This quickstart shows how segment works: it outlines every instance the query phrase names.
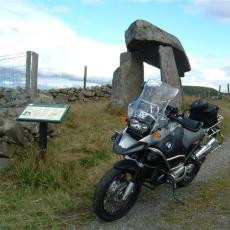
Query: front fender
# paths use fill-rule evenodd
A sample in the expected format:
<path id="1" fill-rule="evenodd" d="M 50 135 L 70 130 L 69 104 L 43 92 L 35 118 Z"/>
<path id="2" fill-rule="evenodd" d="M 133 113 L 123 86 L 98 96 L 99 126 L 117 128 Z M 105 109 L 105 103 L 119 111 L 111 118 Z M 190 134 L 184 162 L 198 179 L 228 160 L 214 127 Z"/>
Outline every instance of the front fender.
<path id="1" fill-rule="evenodd" d="M 125 159 L 126 160 L 121 160 L 115 163 L 113 167 L 119 169 L 130 171 L 137 171 L 138 169 L 137 163 L 131 160 L 127 160 Z"/>

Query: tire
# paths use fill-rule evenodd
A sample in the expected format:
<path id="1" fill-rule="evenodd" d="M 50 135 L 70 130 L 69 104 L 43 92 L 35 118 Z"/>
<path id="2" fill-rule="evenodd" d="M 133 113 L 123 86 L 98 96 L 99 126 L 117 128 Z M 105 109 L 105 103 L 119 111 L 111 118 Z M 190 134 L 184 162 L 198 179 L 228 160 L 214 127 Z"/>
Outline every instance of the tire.
<path id="1" fill-rule="evenodd" d="M 192 169 L 191 170 L 187 172 L 184 178 L 179 182 L 177 184 L 178 187 L 185 187 L 189 185 L 191 183 L 198 173 L 200 169 L 200 165 L 197 163 L 190 163 L 187 165 L 192 167 Z"/>
<path id="2" fill-rule="evenodd" d="M 134 185 L 134 189 L 130 194 L 125 201 L 122 201 L 123 194 L 130 180 L 133 176 L 134 172 L 133 173 L 125 171 L 120 169 L 113 168 L 107 172 L 102 178 L 98 184 L 96 188 L 94 202 L 94 210 L 96 215 L 101 219 L 105 221 L 111 221 L 116 220 L 126 215 L 133 206 L 137 199 L 141 189 L 141 184 Z M 109 210 L 109 207 L 115 207 L 115 210 Z"/>

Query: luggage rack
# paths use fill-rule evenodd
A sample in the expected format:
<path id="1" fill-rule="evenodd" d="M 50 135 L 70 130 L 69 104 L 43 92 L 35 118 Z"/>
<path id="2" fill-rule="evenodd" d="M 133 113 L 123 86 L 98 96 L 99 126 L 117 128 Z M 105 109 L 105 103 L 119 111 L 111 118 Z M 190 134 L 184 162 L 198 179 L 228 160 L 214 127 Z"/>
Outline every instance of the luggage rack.
<path id="1" fill-rule="evenodd" d="M 224 136 L 221 134 L 221 130 L 218 126 L 223 120 L 224 119 L 223 116 L 219 115 L 217 117 L 217 123 L 210 127 L 206 129 L 206 132 L 210 135 L 207 137 L 211 138 L 212 137 L 216 137 L 218 134 L 218 137 L 220 137 L 219 143 L 220 145 L 223 141 Z"/>

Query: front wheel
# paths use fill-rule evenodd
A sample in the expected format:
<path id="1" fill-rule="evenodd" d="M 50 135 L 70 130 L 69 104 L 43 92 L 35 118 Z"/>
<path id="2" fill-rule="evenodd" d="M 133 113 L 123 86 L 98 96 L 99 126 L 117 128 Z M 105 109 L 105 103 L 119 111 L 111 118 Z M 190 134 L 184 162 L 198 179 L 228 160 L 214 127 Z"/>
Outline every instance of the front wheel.
<path id="1" fill-rule="evenodd" d="M 122 199 L 126 189 L 129 183 L 132 179 L 134 172 L 128 172 L 124 170 L 120 169 L 113 168 L 107 172 L 103 177 L 98 184 L 95 192 L 94 205 L 94 210 L 97 216 L 103 220 L 108 221 L 112 221 L 120 218 L 124 216 L 132 207 L 137 199 L 141 189 L 141 184 L 135 184 L 131 192 L 125 200 Z"/>

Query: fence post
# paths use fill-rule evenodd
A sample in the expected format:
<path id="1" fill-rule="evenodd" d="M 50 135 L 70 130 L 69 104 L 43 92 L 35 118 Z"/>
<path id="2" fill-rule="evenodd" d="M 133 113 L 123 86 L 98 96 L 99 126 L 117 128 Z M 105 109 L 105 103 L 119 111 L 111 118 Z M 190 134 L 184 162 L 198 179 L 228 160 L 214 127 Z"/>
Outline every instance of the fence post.
<path id="1" fill-rule="evenodd" d="M 86 89 L 87 75 L 87 66 L 84 66 L 84 89 Z"/>
<path id="2" fill-rule="evenodd" d="M 219 85 L 218 98 L 219 100 L 220 98 L 221 85 Z"/>
<path id="3" fill-rule="evenodd" d="M 30 77 L 31 73 L 31 51 L 27 51 L 26 54 L 26 84 L 25 88 L 26 86 L 26 90 L 29 94 L 30 88 L 30 79 L 31 75 Z"/>
<path id="4" fill-rule="evenodd" d="M 31 77 L 31 96 L 33 100 L 37 95 L 37 83 L 38 67 L 38 56 L 40 55 L 36 54 L 38 53 L 32 52 L 32 62 Z"/>
<path id="5" fill-rule="evenodd" d="M 227 85 L 227 90 L 228 96 L 230 94 L 229 89 L 229 82 Z"/>

